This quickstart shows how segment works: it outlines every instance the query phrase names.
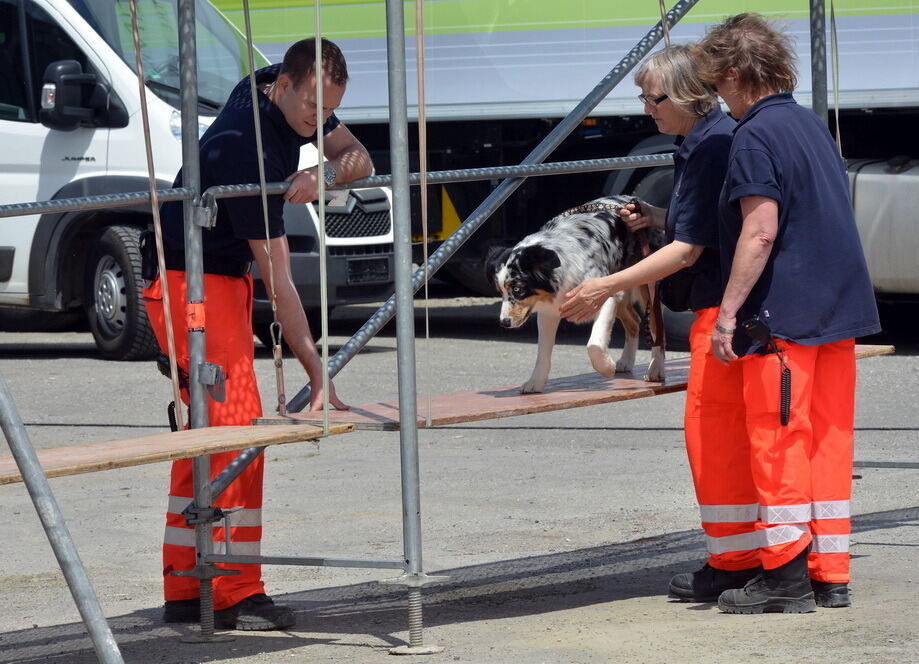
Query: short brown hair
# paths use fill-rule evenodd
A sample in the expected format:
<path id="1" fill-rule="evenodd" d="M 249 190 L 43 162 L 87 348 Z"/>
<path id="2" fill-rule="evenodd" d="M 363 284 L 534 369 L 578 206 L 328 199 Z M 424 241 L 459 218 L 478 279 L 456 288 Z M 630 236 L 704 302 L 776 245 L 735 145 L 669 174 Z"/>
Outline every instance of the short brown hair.
<path id="1" fill-rule="evenodd" d="M 700 78 L 713 86 L 725 77 L 729 68 L 737 68 L 739 85 L 754 94 L 793 91 L 797 83 L 795 56 L 790 36 L 773 25 L 758 13 L 743 13 L 726 18 L 721 24 L 711 27 L 693 51 L 699 63 Z"/>
<path id="2" fill-rule="evenodd" d="M 299 86 L 309 76 L 315 73 L 315 63 L 316 47 L 315 38 L 308 38 L 296 42 L 290 46 L 285 54 L 279 74 L 287 74 L 295 86 Z M 339 47 L 334 43 L 322 37 L 322 67 L 324 76 L 328 76 L 335 85 L 344 86 L 348 80 L 348 74 L 345 59 Z"/>
<path id="3" fill-rule="evenodd" d="M 702 117 L 718 105 L 716 93 L 710 85 L 702 81 L 698 74 L 696 61 L 691 57 L 689 47 L 685 45 L 672 45 L 654 53 L 643 62 L 634 76 L 635 84 L 642 88 L 652 77 L 661 86 L 661 90 L 681 112 L 689 116 Z"/>

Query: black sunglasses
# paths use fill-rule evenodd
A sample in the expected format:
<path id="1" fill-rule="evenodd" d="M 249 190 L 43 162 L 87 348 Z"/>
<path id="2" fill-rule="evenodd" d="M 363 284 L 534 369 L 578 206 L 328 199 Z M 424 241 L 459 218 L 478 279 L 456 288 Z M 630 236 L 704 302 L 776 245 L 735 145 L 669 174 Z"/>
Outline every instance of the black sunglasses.
<path id="1" fill-rule="evenodd" d="M 670 97 L 666 93 L 658 97 L 654 98 L 649 97 L 643 94 L 638 95 L 638 99 L 644 104 L 655 107 Z"/>

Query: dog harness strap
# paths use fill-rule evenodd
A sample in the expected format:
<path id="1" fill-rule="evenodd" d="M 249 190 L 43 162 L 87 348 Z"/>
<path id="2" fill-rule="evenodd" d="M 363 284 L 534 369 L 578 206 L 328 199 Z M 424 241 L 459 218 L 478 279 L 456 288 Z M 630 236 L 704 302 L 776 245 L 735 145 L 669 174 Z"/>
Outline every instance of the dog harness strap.
<path id="1" fill-rule="evenodd" d="M 652 329 L 650 334 L 652 347 L 661 347 L 663 344 L 663 319 L 660 300 L 657 291 L 657 282 L 650 282 L 648 286 L 650 298 L 650 315 L 654 317 L 656 331 Z M 640 229 L 637 233 L 641 244 L 643 257 L 647 258 L 650 255 L 651 251 L 648 235 L 645 229 Z"/>

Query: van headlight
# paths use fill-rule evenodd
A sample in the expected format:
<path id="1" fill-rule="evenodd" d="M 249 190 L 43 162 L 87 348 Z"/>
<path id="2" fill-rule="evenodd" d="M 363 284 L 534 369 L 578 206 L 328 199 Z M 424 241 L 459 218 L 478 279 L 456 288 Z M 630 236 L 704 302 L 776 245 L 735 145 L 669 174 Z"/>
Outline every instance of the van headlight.
<path id="1" fill-rule="evenodd" d="M 170 129 L 174 137 L 181 142 L 182 134 L 181 114 L 177 110 L 173 110 L 170 119 Z M 208 127 L 208 125 L 200 122 L 198 124 L 198 135 L 199 139 L 204 134 Z"/>

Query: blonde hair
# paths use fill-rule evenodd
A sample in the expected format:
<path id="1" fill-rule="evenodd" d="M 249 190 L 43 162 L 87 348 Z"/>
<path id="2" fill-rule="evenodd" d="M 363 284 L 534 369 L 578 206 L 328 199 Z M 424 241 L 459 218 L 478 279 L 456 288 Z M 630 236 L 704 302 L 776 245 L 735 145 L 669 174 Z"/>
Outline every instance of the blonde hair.
<path id="1" fill-rule="evenodd" d="M 671 45 L 649 56 L 641 65 L 633 77 L 637 86 L 643 87 L 652 80 L 660 85 L 663 93 L 686 115 L 702 117 L 718 105 L 717 98 L 714 89 L 700 78 L 696 62 L 691 56 L 689 47 L 685 45 Z"/>
<path id="2" fill-rule="evenodd" d="M 738 71 L 738 85 L 753 97 L 776 92 L 792 92 L 797 84 L 796 60 L 791 37 L 757 13 L 742 13 L 725 19 L 722 23 L 712 27 L 693 49 L 693 56 L 697 59 L 700 75 L 706 83 L 713 85 L 725 78 L 729 69 L 733 67 Z"/>

